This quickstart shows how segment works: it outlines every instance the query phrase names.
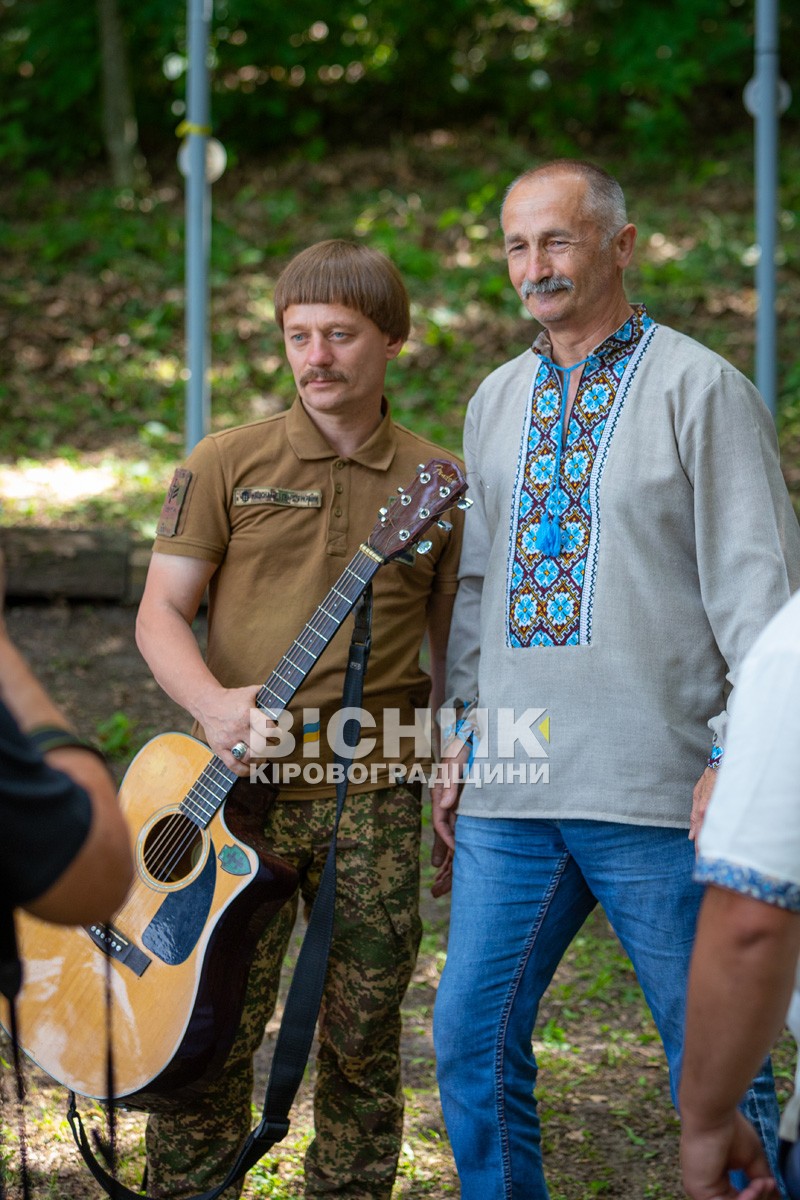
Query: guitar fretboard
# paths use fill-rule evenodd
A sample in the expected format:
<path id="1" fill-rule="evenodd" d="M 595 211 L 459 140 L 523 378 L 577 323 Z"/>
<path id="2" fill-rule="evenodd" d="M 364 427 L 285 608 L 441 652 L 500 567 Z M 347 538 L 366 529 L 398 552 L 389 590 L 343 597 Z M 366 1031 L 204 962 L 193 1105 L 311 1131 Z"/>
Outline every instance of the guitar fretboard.
<path id="1" fill-rule="evenodd" d="M 256 695 L 256 705 L 271 719 L 276 719 L 281 711 L 286 708 L 321 655 L 354 607 L 360 596 L 383 561 L 378 555 L 372 556 L 360 548 Z M 207 828 L 239 776 L 216 755 L 211 759 L 181 803 L 180 810 L 199 828 Z"/>
<path id="2" fill-rule="evenodd" d="M 331 589 L 256 696 L 256 705 L 273 720 L 289 704 L 308 674 L 345 620 L 381 563 L 359 549 L 335 585 Z"/>

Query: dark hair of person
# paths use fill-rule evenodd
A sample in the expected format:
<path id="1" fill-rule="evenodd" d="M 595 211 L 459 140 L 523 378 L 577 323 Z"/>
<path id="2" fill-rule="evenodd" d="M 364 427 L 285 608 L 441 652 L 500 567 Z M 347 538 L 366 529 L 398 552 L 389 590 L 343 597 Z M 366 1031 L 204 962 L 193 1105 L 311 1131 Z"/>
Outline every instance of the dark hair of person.
<path id="1" fill-rule="evenodd" d="M 371 320 L 384 334 L 404 340 L 408 337 L 410 326 L 410 310 L 408 293 L 397 268 L 384 254 L 369 247 L 340 239 L 331 239 L 311 245 L 290 261 L 277 280 L 274 297 L 275 318 L 282 330 L 285 310 L 292 305 L 338 304 L 359 312 Z"/>

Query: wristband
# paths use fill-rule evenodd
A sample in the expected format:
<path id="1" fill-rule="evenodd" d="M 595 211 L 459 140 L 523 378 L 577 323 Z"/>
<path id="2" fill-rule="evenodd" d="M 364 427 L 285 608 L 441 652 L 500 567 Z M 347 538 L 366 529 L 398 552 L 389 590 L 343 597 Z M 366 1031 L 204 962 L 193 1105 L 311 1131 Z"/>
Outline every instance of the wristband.
<path id="1" fill-rule="evenodd" d="M 716 772 L 721 766 L 724 752 L 724 748 L 715 743 L 707 761 L 707 767 Z"/>
<path id="2" fill-rule="evenodd" d="M 459 737 L 464 744 L 468 743 L 474 733 L 478 731 L 476 715 L 477 700 L 473 699 L 468 704 L 459 698 L 443 706 L 439 711 L 439 718 L 445 712 L 452 713 L 454 719 L 442 729 L 443 746 L 448 745 L 455 737 Z"/>
<path id="3" fill-rule="evenodd" d="M 76 748 L 93 753 L 105 764 L 106 760 L 105 756 L 101 750 L 95 746 L 82 740 L 78 735 L 67 729 L 59 726 L 43 725 L 27 731 L 27 736 L 39 753 L 43 756 L 52 751 L 64 748 Z"/>
<path id="4" fill-rule="evenodd" d="M 469 718 L 462 718 L 456 722 L 454 736 L 448 744 L 451 744 L 453 739 L 458 739 L 469 748 L 469 754 L 466 765 L 468 771 L 472 766 L 474 761 L 477 741 L 475 728 L 470 725 Z"/>

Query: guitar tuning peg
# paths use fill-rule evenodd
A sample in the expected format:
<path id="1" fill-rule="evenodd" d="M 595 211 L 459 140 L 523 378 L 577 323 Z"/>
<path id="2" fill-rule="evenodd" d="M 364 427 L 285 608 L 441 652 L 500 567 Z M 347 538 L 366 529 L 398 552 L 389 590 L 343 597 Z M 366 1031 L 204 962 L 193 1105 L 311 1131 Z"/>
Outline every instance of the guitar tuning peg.
<path id="1" fill-rule="evenodd" d="M 464 497 L 457 502 L 457 507 L 463 511 L 467 510 L 472 507 L 473 503 L 472 499 Z"/>
<path id="2" fill-rule="evenodd" d="M 427 554 L 432 548 L 433 543 L 429 540 L 425 540 L 418 544 L 417 549 L 417 553 L 421 555 Z"/>
<path id="3" fill-rule="evenodd" d="M 384 506 L 379 509 L 379 516 L 384 519 L 388 514 L 388 507 Z"/>
<path id="4" fill-rule="evenodd" d="M 401 494 L 403 494 L 404 490 L 403 486 L 399 485 L 397 488 L 397 492 Z"/>
<path id="5" fill-rule="evenodd" d="M 418 473 L 420 473 L 425 470 L 425 464 L 422 463 L 418 464 L 417 469 Z"/>
<path id="6" fill-rule="evenodd" d="M 452 523 L 445 520 L 439 520 L 437 523 L 438 527 L 446 532 L 450 532 L 453 528 Z"/>
<path id="7" fill-rule="evenodd" d="M 442 498 L 446 498 L 450 495 L 451 491 L 450 487 L 445 485 L 441 485 L 439 489 L 439 496 Z"/>

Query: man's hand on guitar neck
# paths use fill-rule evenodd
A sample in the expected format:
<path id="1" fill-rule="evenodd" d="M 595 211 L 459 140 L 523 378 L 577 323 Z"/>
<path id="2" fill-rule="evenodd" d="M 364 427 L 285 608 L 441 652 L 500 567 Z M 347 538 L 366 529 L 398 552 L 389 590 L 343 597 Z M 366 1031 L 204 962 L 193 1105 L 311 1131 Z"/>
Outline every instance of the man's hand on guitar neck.
<path id="1" fill-rule="evenodd" d="M 219 758 L 241 778 L 249 777 L 252 758 L 251 747 L 253 736 L 251 728 L 251 711 L 255 706 L 255 698 L 259 690 L 259 685 L 225 690 L 220 686 L 209 690 L 198 700 L 194 713 L 203 730 L 204 739 Z M 232 753 L 232 748 L 243 742 L 248 750 L 238 759 Z"/>
<path id="2" fill-rule="evenodd" d="M 200 559 L 156 553 L 152 556 L 145 588 L 137 617 L 136 635 L 138 647 L 160 685 L 168 695 L 191 714 L 202 728 L 202 736 L 216 755 L 241 778 L 249 776 L 251 735 L 250 716 L 260 685 L 225 689 L 206 665 L 192 626 L 206 588 L 216 568 L 215 564 Z M 241 760 L 233 756 L 230 749 L 242 742 L 249 748 Z"/>

